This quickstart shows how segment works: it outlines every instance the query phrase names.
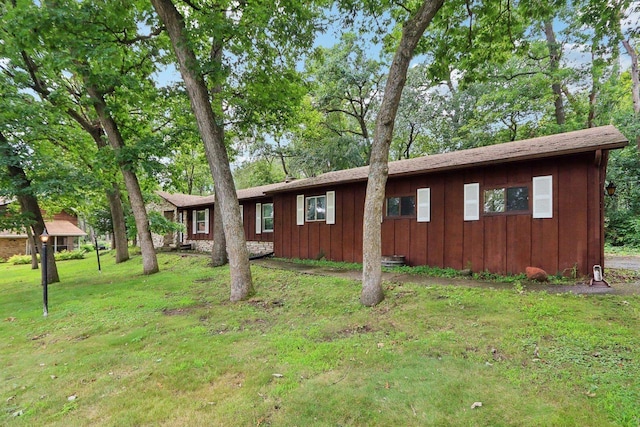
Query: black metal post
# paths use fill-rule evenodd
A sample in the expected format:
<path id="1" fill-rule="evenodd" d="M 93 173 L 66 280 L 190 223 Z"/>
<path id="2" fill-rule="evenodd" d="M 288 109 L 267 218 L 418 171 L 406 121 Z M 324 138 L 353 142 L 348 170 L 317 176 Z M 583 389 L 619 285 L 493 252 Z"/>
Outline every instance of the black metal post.
<path id="1" fill-rule="evenodd" d="M 94 236 L 94 243 L 96 252 L 98 267 L 99 272 L 101 272 L 101 267 L 99 251 L 98 245 L 97 236 Z"/>
<path id="2" fill-rule="evenodd" d="M 46 241 L 43 241 L 42 246 L 42 251 L 41 255 L 42 259 L 41 261 L 42 267 L 42 275 L 43 297 L 43 308 L 45 318 L 48 314 L 48 288 L 47 265 L 47 246 Z"/>

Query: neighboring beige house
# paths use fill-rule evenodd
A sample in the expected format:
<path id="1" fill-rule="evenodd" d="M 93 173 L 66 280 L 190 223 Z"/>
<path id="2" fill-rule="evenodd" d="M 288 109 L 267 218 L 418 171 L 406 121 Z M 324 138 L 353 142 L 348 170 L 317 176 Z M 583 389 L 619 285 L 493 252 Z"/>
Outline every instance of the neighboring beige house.
<path id="1" fill-rule="evenodd" d="M 45 226 L 50 237 L 49 243 L 49 247 L 53 248 L 54 252 L 59 252 L 65 250 L 71 251 L 79 248 L 79 238 L 88 235 L 84 231 L 77 227 L 78 221 L 76 216 L 65 212 L 61 212 L 53 216 L 52 221 L 45 221 Z M 28 234 L 23 230 L 18 232 L 9 230 L 0 230 L 0 258 L 7 259 L 15 255 L 23 255 L 31 253 L 28 243 Z M 0 214 L 13 201 L 6 199 L 0 198 Z"/>

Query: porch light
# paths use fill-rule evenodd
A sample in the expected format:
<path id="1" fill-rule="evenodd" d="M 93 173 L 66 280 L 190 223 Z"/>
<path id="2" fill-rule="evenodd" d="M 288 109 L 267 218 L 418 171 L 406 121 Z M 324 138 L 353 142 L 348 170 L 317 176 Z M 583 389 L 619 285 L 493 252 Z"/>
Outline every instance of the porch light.
<path id="1" fill-rule="evenodd" d="M 614 196 L 617 188 L 614 182 L 612 181 L 610 181 L 608 185 L 606 187 L 607 194 L 610 196 Z"/>

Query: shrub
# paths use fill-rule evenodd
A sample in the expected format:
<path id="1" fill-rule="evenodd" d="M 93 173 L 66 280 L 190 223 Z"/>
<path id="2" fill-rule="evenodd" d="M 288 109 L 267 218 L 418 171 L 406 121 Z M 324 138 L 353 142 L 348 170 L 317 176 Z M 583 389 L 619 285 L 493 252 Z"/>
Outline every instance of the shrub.
<path id="1" fill-rule="evenodd" d="M 14 255 L 9 258 L 8 263 L 12 264 L 13 265 L 30 264 L 31 262 L 31 256 L 29 255 Z"/>
<path id="2" fill-rule="evenodd" d="M 6 263 L 7 261 L 7 260 L 1 257 L 0 258 L 0 263 Z"/>
<path id="3" fill-rule="evenodd" d="M 85 252 L 91 252 L 95 250 L 95 248 L 93 244 L 89 243 L 85 243 L 81 245 L 80 246 L 80 250 L 84 251 Z"/>
<path id="4" fill-rule="evenodd" d="M 56 261 L 70 260 L 75 259 L 83 259 L 85 258 L 85 254 L 86 252 L 82 249 L 77 249 L 79 250 L 69 251 L 63 251 L 55 253 L 55 257 Z"/>

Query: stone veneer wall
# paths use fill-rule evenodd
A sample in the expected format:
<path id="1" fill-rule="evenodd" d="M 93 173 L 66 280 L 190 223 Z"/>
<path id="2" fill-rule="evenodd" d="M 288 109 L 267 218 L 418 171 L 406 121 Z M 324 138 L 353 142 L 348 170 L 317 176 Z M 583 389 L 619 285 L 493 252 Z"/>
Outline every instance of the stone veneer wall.
<path id="1" fill-rule="evenodd" d="M 177 209 L 174 205 L 161 198 L 161 202 L 151 202 L 146 205 L 147 212 L 154 211 L 158 212 L 163 215 L 165 211 L 173 211 L 173 221 L 178 221 Z M 160 234 L 152 233 L 152 238 L 154 246 L 157 249 L 165 246 L 165 236 Z M 177 232 L 173 232 L 173 244 L 177 244 Z"/>
<path id="2" fill-rule="evenodd" d="M 259 255 L 268 253 L 273 252 L 273 242 L 247 241 L 247 247 L 251 255 Z M 186 240 L 185 244 L 186 243 L 191 244 L 193 248 L 197 251 L 202 252 L 211 252 L 213 245 L 213 240 Z"/>
<path id="3" fill-rule="evenodd" d="M 26 238 L 0 238 L 0 257 L 6 260 L 14 255 L 24 255 L 26 252 Z"/>

